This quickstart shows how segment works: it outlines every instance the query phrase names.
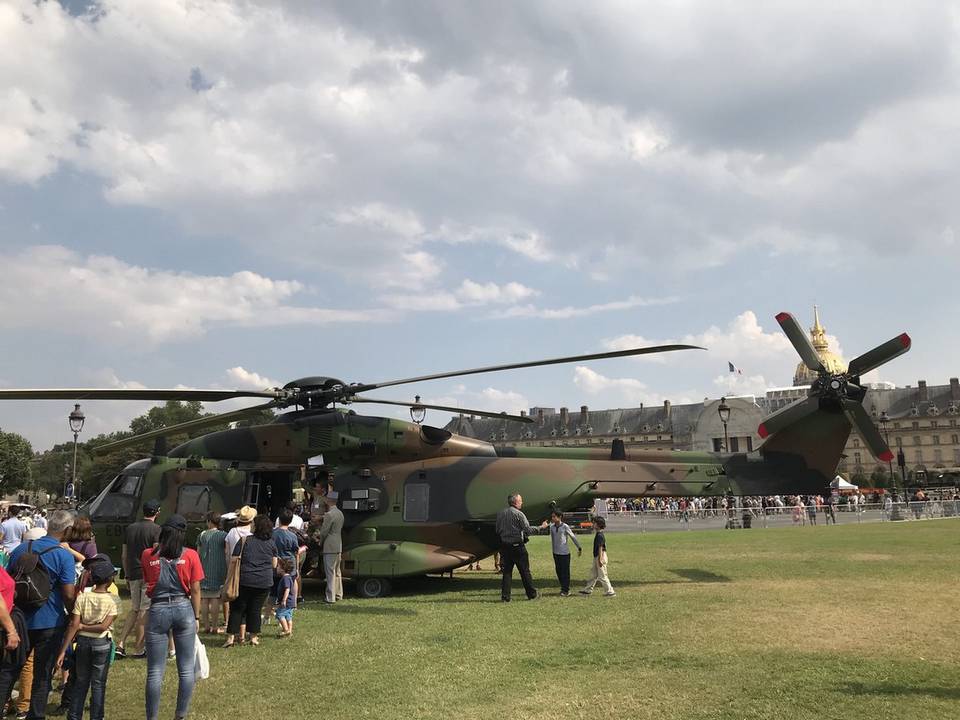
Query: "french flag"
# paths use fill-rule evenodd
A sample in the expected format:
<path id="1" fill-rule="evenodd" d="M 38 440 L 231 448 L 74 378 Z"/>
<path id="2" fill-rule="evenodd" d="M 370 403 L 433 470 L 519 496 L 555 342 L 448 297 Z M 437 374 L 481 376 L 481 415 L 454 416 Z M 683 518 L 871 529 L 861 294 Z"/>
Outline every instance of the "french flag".
<path id="1" fill-rule="evenodd" d="M 728 361 L 729 372 L 738 374 L 742 375 L 743 374 L 741 369 L 737 367 L 732 363 Z"/>

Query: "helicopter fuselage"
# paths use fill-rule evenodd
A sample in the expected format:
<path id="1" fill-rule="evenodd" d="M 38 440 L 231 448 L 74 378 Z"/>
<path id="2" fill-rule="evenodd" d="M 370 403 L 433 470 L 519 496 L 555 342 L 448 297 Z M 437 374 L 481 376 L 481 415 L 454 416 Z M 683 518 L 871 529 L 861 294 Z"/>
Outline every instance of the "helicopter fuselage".
<path id="1" fill-rule="evenodd" d="M 821 492 L 830 479 L 799 453 L 771 451 L 728 455 L 693 452 L 628 452 L 620 440 L 607 447 L 501 447 L 439 429 L 396 419 L 363 416 L 340 410 L 287 412 L 271 424 L 212 433 L 184 443 L 167 454 L 131 464 L 87 507 L 101 543 L 118 557 L 124 527 L 138 517 L 143 500 L 160 499 L 161 517 L 176 512 L 188 518 L 191 542 L 204 526 L 204 515 L 211 510 L 223 513 L 248 503 L 274 516 L 292 496 L 303 466 L 318 456 L 334 470 L 333 481 L 345 519 L 343 569 L 345 576 L 386 578 L 445 572 L 496 552 L 499 542 L 494 529 L 496 513 L 504 507 L 510 492 L 524 495 L 524 511 L 534 525 L 547 518 L 553 508 L 565 511 L 589 507 L 600 497 L 674 496 Z"/>

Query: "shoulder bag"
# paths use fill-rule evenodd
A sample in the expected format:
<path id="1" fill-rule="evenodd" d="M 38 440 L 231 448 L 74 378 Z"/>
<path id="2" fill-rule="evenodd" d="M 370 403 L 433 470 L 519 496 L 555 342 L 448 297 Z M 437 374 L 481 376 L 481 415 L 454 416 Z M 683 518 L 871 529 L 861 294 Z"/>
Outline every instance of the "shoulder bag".
<path id="1" fill-rule="evenodd" d="M 240 552 L 236 555 L 231 556 L 222 593 L 223 600 L 228 601 L 232 601 L 236 599 L 239 594 L 240 576 L 240 564 L 247 537 L 246 535 L 239 540 L 241 546 Z"/>

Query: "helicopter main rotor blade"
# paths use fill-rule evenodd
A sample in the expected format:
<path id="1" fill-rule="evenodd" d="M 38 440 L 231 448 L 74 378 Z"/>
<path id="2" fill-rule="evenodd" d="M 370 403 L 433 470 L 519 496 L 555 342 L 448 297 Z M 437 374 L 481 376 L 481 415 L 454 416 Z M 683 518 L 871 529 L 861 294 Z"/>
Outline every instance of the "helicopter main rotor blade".
<path id="1" fill-rule="evenodd" d="M 824 372 L 825 370 L 818 355 L 809 338 L 793 315 L 787 312 L 782 312 L 776 315 L 777 321 L 806 366 L 811 370 L 817 372 Z"/>
<path id="2" fill-rule="evenodd" d="M 191 400 L 211 402 L 235 398 L 278 398 L 278 392 L 270 391 L 218 390 L 182 389 L 107 389 L 99 388 L 77 389 L 66 388 L 62 389 L 0 389 L 0 400 L 37 399 L 73 400 Z"/>
<path id="3" fill-rule="evenodd" d="M 174 425 L 168 426 L 127 438 L 95 447 L 92 453 L 99 455 L 107 453 L 127 447 L 139 445 L 146 441 L 159 437 L 163 437 L 224 423 L 239 420 L 267 409 L 279 407 L 278 403 L 273 401 L 267 403 L 233 411 L 206 416 Z"/>
<path id="4" fill-rule="evenodd" d="M 345 402 L 352 402 L 391 405 L 405 407 L 418 407 L 443 411 L 448 411 L 455 414 L 460 413 L 524 423 L 532 423 L 533 419 L 527 416 L 521 416 L 513 415 L 503 412 L 498 413 L 486 411 L 481 411 L 467 408 L 437 405 L 419 402 L 405 402 L 389 400 L 355 397 Z"/>
<path id="5" fill-rule="evenodd" d="M 866 443 L 875 457 L 879 460 L 885 462 L 892 461 L 894 456 L 884 439 L 873 423 L 870 417 L 858 401 L 845 398 L 840 401 L 844 412 L 850 422 Z"/>
<path id="6" fill-rule="evenodd" d="M 697 346 L 678 344 L 673 344 L 607 352 L 548 359 L 446 372 L 370 384 L 360 384 L 349 387 L 350 393 L 357 393 L 387 387 L 424 381 L 516 369 L 571 363 L 576 362 L 651 354 L 689 349 L 706 349 Z M 454 410 L 459 413 L 459 408 Z"/>
<path id="7" fill-rule="evenodd" d="M 862 354 L 850 362 L 848 366 L 848 373 L 853 376 L 859 376 L 891 360 L 908 351 L 911 346 L 911 339 L 905 332 L 896 337 Z"/>

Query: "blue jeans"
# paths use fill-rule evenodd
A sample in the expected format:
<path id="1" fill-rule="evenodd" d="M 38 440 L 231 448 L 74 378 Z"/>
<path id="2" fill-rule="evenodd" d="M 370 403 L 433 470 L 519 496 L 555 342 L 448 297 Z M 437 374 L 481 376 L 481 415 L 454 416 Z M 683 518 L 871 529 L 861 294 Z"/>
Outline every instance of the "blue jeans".
<path id="1" fill-rule="evenodd" d="M 112 642 L 110 638 L 93 638 L 78 636 L 73 669 L 71 676 L 75 681 L 70 697 L 70 708 L 67 720 L 82 720 L 88 687 L 91 695 L 90 706 L 90 720 L 104 720 L 104 702 L 106 681 L 109 669 L 109 661 Z"/>
<path id="2" fill-rule="evenodd" d="M 28 719 L 33 720 L 41 720 L 46 717 L 46 709 L 55 663 L 63 639 L 64 627 L 32 630 L 29 631 L 30 642 L 34 656 L 34 673 Z"/>
<path id="3" fill-rule="evenodd" d="M 152 603 L 149 609 L 145 632 L 145 647 L 147 655 L 147 675 L 145 697 L 147 720 L 158 720 L 160 697 L 167 657 L 168 633 L 173 632 L 179 681 L 175 718 L 186 718 L 195 683 L 195 641 L 197 629 L 192 603 L 186 597 L 179 601 Z"/>

